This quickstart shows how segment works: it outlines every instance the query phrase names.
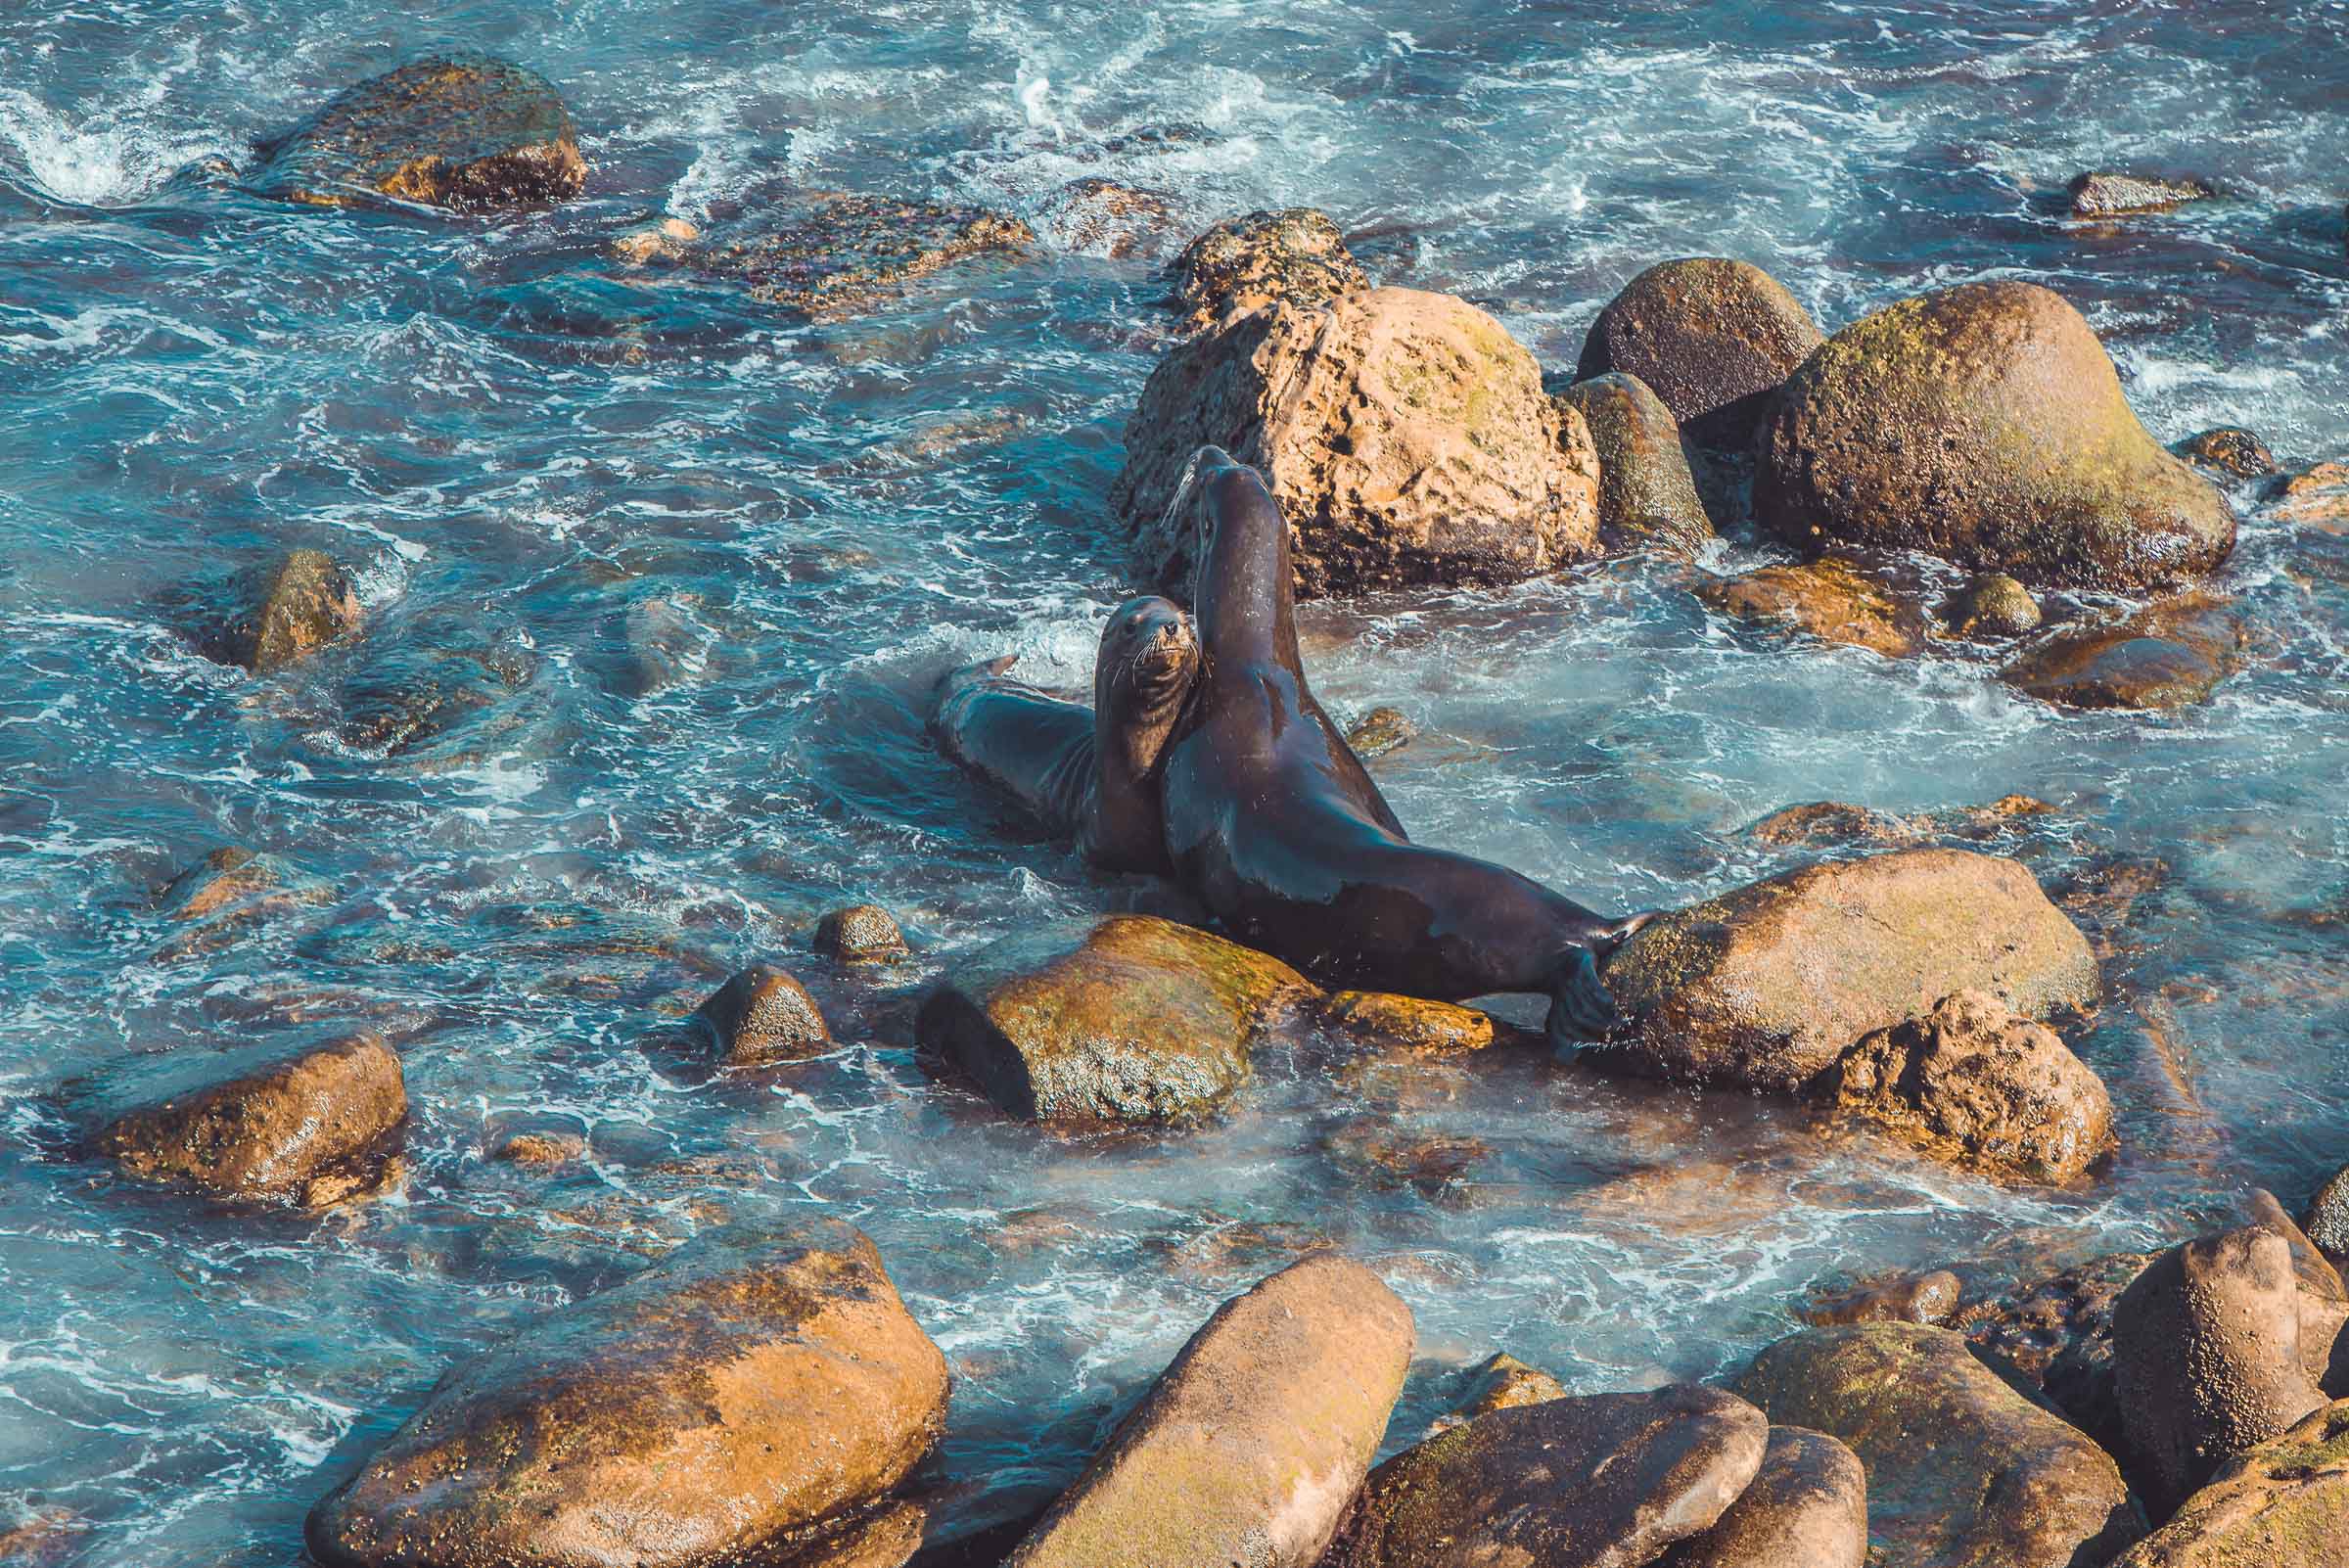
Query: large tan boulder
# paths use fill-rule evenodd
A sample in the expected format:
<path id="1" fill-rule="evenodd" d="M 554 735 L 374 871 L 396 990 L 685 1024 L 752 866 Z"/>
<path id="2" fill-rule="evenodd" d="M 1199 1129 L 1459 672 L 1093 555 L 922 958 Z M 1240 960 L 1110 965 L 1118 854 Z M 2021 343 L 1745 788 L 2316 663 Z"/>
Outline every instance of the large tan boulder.
<path id="1" fill-rule="evenodd" d="M 2058 295 L 2031 284 L 1997 282 L 1962 285 L 1904 300 L 1847 327 L 1810 356 L 1783 387 L 1763 431 L 1754 497 L 1762 525 L 1797 547 L 1816 552 L 1837 544 L 1923 551 L 1971 568 L 2006 572 L 2027 582 L 2130 589 L 2201 575 L 2223 563 L 2234 544 L 2236 520 L 2211 483 L 2154 441 L 2131 410 L 2109 358 L 2085 319 Z"/>
<path id="2" fill-rule="evenodd" d="M 1107 1445 L 1009 1558 L 1005 1568 L 1202 1568 L 1214 1564 L 1247 1564 L 1251 1568 L 1309 1568 L 1320 1559 L 1374 1457 L 1411 1359 L 1415 1337 L 1409 1309 L 1368 1270 L 1334 1254 L 1316 1252 L 1224 1305 L 1191 1340 Z"/>
<path id="3" fill-rule="evenodd" d="M 1595 1063 L 1644 1076 L 1740 1084 L 1769 1091 L 1791 1091 L 1808 1084 L 1863 1037 L 1925 1014 L 1956 991 L 1983 991 L 2024 1018 L 2092 1005 L 2098 992 L 2098 971 L 2085 937 L 2046 897 L 2028 870 L 2012 861 L 1951 849 L 1912 849 L 1803 867 L 1654 919 L 1621 949 L 1606 972 L 1607 984 L 1636 1031 L 1622 1044 L 1591 1054 Z"/>
<path id="4" fill-rule="evenodd" d="M 1663 262 L 1636 275 L 1600 313 L 1588 336 L 1577 369 L 1578 380 L 1617 371 L 1636 376 L 1655 392 L 1683 430 L 1700 442 L 1743 449 L 1769 399 L 1823 339 L 1815 321 L 1790 293 L 1757 266 L 1727 258 L 1698 257 Z"/>
<path id="5" fill-rule="evenodd" d="M 581 1564 L 675 1568 L 773 1554 L 889 1493 L 921 1459 L 944 1430 L 948 1381 L 945 1360 L 905 1311 L 870 1240 L 839 1222 L 816 1220 L 789 1228 L 743 1224 L 709 1233 L 621 1285 L 546 1315 L 507 1344 L 457 1366 L 354 1476 L 313 1508 L 305 1530 L 311 1553 L 331 1568 L 569 1568 Z"/>
<path id="6" fill-rule="evenodd" d="M 1768 1348 L 1734 1386 L 1776 1423 L 1816 1429 L 1844 1442 L 1865 1466 L 1869 1532 L 1883 1568 L 2066 1568 L 2102 1561 L 2142 1534 L 2135 1507 L 2113 1460 L 2078 1430 L 2024 1398 L 1970 1354 L 1961 1335 L 1919 1324 L 1876 1322 L 1807 1330 Z"/>
<path id="7" fill-rule="evenodd" d="M 1113 488 L 1113 504 L 1134 536 L 1135 572 L 1145 581 L 1185 599 L 1192 589 L 1198 543 L 1195 518 L 1168 515 L 1184 470 L 1201 444 L 1215 444 L 1263 471 L 1289 524 L 1300 598 L 1430 583 L 1503 583 L 1529 577 L 1597 554 L 1598 465 L 1584 418 L 1543 393 L 1535 359 L 1494 317 L 1451 296 L 1389 288 L 1351 293 L 1313 309 L 1283 303 L 1237 316 L 1169 353 L 1150 377 L 1126 434 L 1127 465 Z"/>
<path id="8" fill-rule="evenodd" d="M 916 1043 L 927 1055 L 966 1076 L 1006 1113 L 1038 1123 L 1184 1125 L 1204 1118 L 1249 1078 L 1251 1048 L 1291 1005 L 1318 999 L 1319 990 L 1279 960 L 1190 926 L 1150 916 L 1122 915 L 1063 922 L 1005 938 L 955 964 L 924 1001 L 916 1020 Z"/>
<path id="9" fill-rule="evenodd" d="M 2287 1566 L 2349 1563 L 2349 1399 L 2322 1407 L 2285 1431 L 2232 1459 L 2186 1502 L 2164 1527 L 2120 1558 L 2113 1568 L 2283 1568 Z"/>

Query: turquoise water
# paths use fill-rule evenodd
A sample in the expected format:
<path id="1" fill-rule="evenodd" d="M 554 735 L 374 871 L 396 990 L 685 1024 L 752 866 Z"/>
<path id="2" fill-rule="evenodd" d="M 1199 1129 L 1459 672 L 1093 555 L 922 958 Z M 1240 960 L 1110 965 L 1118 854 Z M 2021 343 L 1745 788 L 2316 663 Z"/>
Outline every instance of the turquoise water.
<path id="1" fill-rule="evenodd" d="M 1558 370 L 1621 281 L 1657 258 L 1727 253 L 1766 265 L 1831 328 L 1917 288 L 1990 275 L 2047 282 L 2089 313 L 2161 438 L 2234 421 L 2298 461 L 2344 455 L 2349 6 L 2253 4 L 1699 6 L 895 5 L 808 10 L 755 0 L 485 0 L 402 11 L 337 0 L 144 3 L 0 12 L 0 1521 L 68 1509 L 63 1561 L 138 1565 L 291 1563 L 301 1514 L 462 1356 L 714 1222 L 818 1207 L 864 1226 L 957 1372 L 952 1434 L 922 1481 L 953 1530 L 1014 1515 L 1052 1492 L 1212 1305 L 1318 1239 L 1380 1268 L 1418 1313 L 1423 1357 L 1390 1439 L 1415 1438 L 1466 1363 L 1504 1347 L 1589 1390 L 1717 1371 L 1776 1335 L 1813 1282 L 1945 1262 L 1991 1285 L 2021 1268 L 2188 1231 L 2266 1183 L 2292 1201 L 2349 1152 L 2348 555 L 2336 537 L 2251 520 L 2226 578 L 2256 629 L 2248 669 L 2182 716 L 2062 715 L 2013 699 L 1962 651 L 1898 664 L 1727 630 L 1654 568 L 1312 611 L 1307 657 L 1333 712 L 1401 706 L 1424 734 L 1373 767 L 1414 835 L 1498 858 L 1603 907 L 1677 903 L 1784 864 L 1738 830 L 1774 807 L 1826 797 L 1922 812 L 2029 792 L 2060 809 L 2009 844 L 2054 888 L 2158 861 L 2125 922 L 2094 904 L 2114 996 L 2078 1047 L 2113 1084 L 2125 1146 L 2087 1193 L 2004 1191 L 1733 1096 L 1637 1092 L 1539 1061 L 1368 1080 L 1277 1061 L 1225 1124 L 1190 1137 L 1069 1140 L 1011 1126 L 911 1062 L 910 997 L 951 955 L 1051 914 L 1154 904 L 1148 884 L 1098 878 L 993 807 L 925 745 L 919 695 L 945 664 L 1016 649 L 1033 675 L 1081 681 L 1124 559 L 1106 504 L 1124 419 L 1164 341 L 1153 264 L 1044 248 L 1023 264 L 963 269 L 876 317 L 816 326 L 717 285 L 658 284 L 608 259 L 610 237 L 664 213 L 701 220 L 806 184 L 986 204 L 1029 214 L 1080 173 L 1171 191 L 1185 230 L 1267 204 L 1327 208 L 1380 280 L 1462 293 Z M 415 1108 L 404 1197 L 324 1217 L 230 1215 L 123 1187 L 63 1153 L 50 1089 L 127 1051 L 198 1051 L 366 1024 L 399 1044 Z M 450 43 L 515 55 L 565 89 L 594 169 L 584 198 L 553 213 L 494 222 L 316 213 L 172 174 L 276 128 L 349 81 Z M 899 912 L 922 962 L 879 992 L 819 978 L 843 1050 L 770 1080 L 699 1083 L 642 1048 L 659 1027 L 752 956 L 802 953 L 816 913 L 866 898 Z M 355 564 L 366 634 L 269 680 L 207 664 L 172 628 L 169 590 L 301 544 Z M 154 888 L 227 842 L 281 855 L 316 896 L 222 952 L 169 963 Z M 2098 233 L 2059 220 L 2061 182 L 2106 163 L 2204 174 L 2233 199 Z M 506 1131 L 582 1131 L 593 1157 L 553 1176 L 485 1161 Z M 456 693 L 425 731 L 388 745 L 369 721 L 425 679 Z M 1427 1145 L 1416 1185 L 1370 1157 L 1394 1139 Z"/>

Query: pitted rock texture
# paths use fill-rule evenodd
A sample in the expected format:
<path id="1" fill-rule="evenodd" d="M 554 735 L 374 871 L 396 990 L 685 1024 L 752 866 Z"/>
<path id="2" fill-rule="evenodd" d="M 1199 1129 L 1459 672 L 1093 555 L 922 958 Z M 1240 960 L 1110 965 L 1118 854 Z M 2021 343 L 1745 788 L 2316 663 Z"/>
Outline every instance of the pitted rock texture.
<path id="1" fill-rule="evenodd" d="M 1620 371 L 1636 377 L 1655 392 L 1687 436 L 1703 444 L 1743 449 L 1770 398 L 1823 339 L 1808 311 L 1776 281 L 1750 263 L 1722 258 L 1687 258 L 1659 264 L 1639 274 L 1600 312 L 1588 337 L 1576 372 L 1578 381 Z"/>
<path id="2" fill-rule="evenodd" d="M 716 1041 L 720 1061 L 727 1067 L 756 1067 L 821 1054 L 833 1048 L 832 1036 L 816 1002 L 797 977 L 770 963 L 759 963 L 736 974 L 697 1009 L 695 1016 Z"/>
<path id="3" fill-rule="evenodd" d="M 1315 208 L 1300 208 L 1277 210 L 1261 210 L 1216 224 L 1188 244 L 1170 266 L 1174 306 L 1183 312 L 1182 332 L 1198 333 L 1235 316 L 1284 301 L 1307 312 L 1346 294 L 1369 288 L 1369 280 L 1346 246 L 1336 223 Z"/>
<path id="4" fill-rule="evenodd" d="M 2170 1522 L 2119 1559 L 2113 1568 L 2283 1568 L 2287 1565 L 2349 1563 L 2349 1399 L 2322 1407 L 2285 1431 L 2232 1459 L 2187 1500 Z"/>

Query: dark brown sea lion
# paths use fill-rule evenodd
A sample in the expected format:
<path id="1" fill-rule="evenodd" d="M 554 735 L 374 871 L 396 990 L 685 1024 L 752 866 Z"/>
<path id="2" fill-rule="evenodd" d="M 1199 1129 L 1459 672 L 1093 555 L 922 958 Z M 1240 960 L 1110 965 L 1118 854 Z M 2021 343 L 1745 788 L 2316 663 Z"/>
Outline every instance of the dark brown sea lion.
<path id="1" fill-rule="evenodd" d="M 933 696 L 932 727 L 944 754 L 1019 801 L 1055 832 L 1075 839 L 1088 859 L 1104 869 L 1164 872 L 1168 867 L 1160 807 L 1160 765 L 1198 670 L 1198 646 L 1189 619 L 1168 599 L 1144 596 L 1129 600 L 1114 611 L 1103 632 L 1095 665 L 1093 707 L 1066 701 L 1007 676 L 1013 656 L 964 667 L 942 677 Z"/>
<path id="2" fill-rule="evenodd" d="M 1602 916 L 1497 863 L 1411 844 L 1368 775 L 1311 693 L 1298 657 L 1288 528 L 1260 475 L 1211 445 L 1197 453 L 1173 505 L 1196 507 L 1202 541 L 1194 601 L 1202 669 L 1164 764 L 1166 844 L 1176 876 L 1232 933 L 1326 982 L 1450 999 L 1498 992 L 1541 992 L 1552 998 L 1547 1027 L 1553 1038 L 1602 1038 L 1620 1019 L 1597 968 L 1647 916 Z"/>

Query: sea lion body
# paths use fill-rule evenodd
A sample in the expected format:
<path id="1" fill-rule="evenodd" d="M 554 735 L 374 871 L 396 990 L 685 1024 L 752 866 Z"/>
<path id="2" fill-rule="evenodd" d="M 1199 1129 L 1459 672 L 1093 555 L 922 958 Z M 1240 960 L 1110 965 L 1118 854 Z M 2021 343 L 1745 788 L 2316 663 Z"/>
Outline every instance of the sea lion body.
<path id="1" fill-rule="evenodd" d="M 1313 697 L 1298 656 L 1287 526 L 1260 477 L 1214 447 L 1202 448 L 1175 506 L 1198 505 L 1204 532 L 1194 608 L 1203 665 L 1182 722 L 1165 758 L 1164 812 L 1167 852 L 1176 876 L 1232 933 L 1325 982 L 1451 999 L 1497 992 L 1533 992 L 1551 995 L 1553 1036 L 1601 1038 L 1618 1019 L 1595 967 L 1645 918 L 1614 919 L 1594 912 L 1503 866 L 1410 842 L 1362 765 Z"/>
<path id="2" fill-rule="evenodd" d="M 1160 764 L 1198 670 L 1198 649 L 1189 619 L 1169 600 L 1144 595 L 1118 607 L 1105 626 L 1096 660 L 1093 708 L 1067 701 L 1008 676 L 1010 657 L 965 667 L 943 677 L 934 694 L 932 727 L 944 754 L 1021 803 L 1056 834 L 1075 840 L 1088 860 L 1108 870 L 1164 871 L 1167 865 L 1160 799 Z"/>

